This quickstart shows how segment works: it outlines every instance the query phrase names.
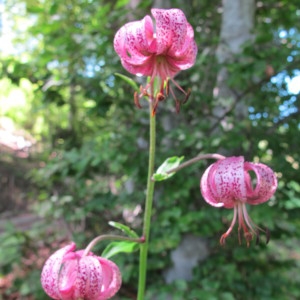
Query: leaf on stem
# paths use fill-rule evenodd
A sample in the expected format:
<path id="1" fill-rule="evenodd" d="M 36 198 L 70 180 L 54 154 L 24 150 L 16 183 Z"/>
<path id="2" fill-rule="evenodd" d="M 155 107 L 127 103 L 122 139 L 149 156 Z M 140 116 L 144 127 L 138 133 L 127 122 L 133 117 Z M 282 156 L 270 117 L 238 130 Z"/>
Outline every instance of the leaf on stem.
<path id="1" fill-rule="evenodd" d="M 157 170 L 155 174 L 154 172 L 152 179 L 155 181 L 162 181 L 167 179 L 171 177 L 175 174 L 175 172 L 169 173 L 168 172 L 173 169 L 178 167 L 180 164 L 180 163 L 184 158 L 184 156 L 180 157 L 175 156 L 173 157 L 167 158 L 163 163 Z"/>
<path id="2" fill-rule="evenodd" d="M 131 253 L 137 251 L 139 248 L 139 243 L 130 241 L 116 241 L 109 243 L 102 253 L 101 256 L 107 259 L 112 258 L 110 257 L 114 256 L 119 253 Z"/>
<path id="3" fill-rule="evenodd" d="M 107 223 L 111 226 L 120 230 L 129 236 L 129 237 L 134 238 L 139 238 L 139 237 L 132 229 L 127 226 L 117 222 L 111 221 L 110 221 Z"/>
<path id="4" fill-rule="evenodd" d="M 125 75 L 119 73 L 115 73 L 114 75 L 120 78 L 130 85 L 132 87 L 133 87 L 134 90 L 138 92 L 140 91 L 138 85 L 136 83 L 132 78 L 128 77 Z"/>

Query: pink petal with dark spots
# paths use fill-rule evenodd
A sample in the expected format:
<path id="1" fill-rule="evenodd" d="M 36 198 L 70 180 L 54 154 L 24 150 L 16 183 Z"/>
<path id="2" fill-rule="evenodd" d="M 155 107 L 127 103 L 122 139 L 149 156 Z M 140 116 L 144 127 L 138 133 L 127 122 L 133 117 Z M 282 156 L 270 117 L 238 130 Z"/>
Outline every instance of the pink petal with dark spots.
<path id="1" fill-rule="evenodd" d="M 208 175 L 205 171 L 205 177 L 201 179 L 201 188 L 202 194 L 205 200 L 210 204 L 217 207 L 223 206 L 226 208 L 232 208 L 237 201 L 246 202 L 246 185 L 244 179 L 244 171 L 243 167 L 244 159 L 243 157 L 231 157 L 223 160 L 218 161 L 209 167 Z M 223 205 L 217 204 L 219 203 Z"/>
<path id="2" fill-rule="evenodd" d="M 130 22 L 121 27 L 116 34 L 114 40 L 114 46 L 115 50 L 120 57 L 123 67 L 129 72 L 135 75 L 152 76 L 158 76 L 165 80 L 169 77 L 172 78 L 181 70 L 187 69 L 194 65 L 197 53 L 197 47 L 194 38 L 194 31 L 190 24 L 188 23 L 184 14 L 180 9 L 152 9 L 151 11 L 157 24 L 153 25 L 152 19 L 148 16 L 139 21 Z"/>
<path id="3" fill-rule="evenodd" d="M 202 195 L 205 201 L 212 206 L 217 207 L 223 207 L 224 205 L 223 203 L 218 200 L 212 192 L 211 188 L 211 184 L 209 180 L 211 170 L 213 166 L 214 165 L 212 165 L 207 168 L 202 176 L 200 183 L 200 187 Z"/>
<path id="4" fill-rule="evenodd" d="M 157 49 L 157 53 L 158 55 L 163 53 L 172 55 L 172 54 L 181 49 L 185 42 L 186 37 L 187 33 L 187 25 L 188 23 L 184 14 L 180 9 L 170 9 L 166 10 L 160 9 L 152 9 L 151 12 L 154 17 L 156 21 L 156 27 Z"/>
<path id="5" fill-rule="evenodd" d="M 77 300 L 81 299 L 92 300 L 104 300 L 109 299 L 115 295 L 121 286 L 121 275 L 117 266 L 112 262 L 106 259 L 97 256 L 91 252 L 84 256 L 84 250 L 81 250 L 74 252 L 76 245 L 74 243 L 57 251 L 47 260 L 42 272 L 41 280 L 43 288 L 50 297 L 54 299 L 65 300 Z"/>
<path id="6" fill-rule="evenodd" d="M 46 262 L 43 268 L 41 275 L 41 282 L 42 286 L 45 291 L 51 298 L 56 299 L 61 299 L 61 298 L 58 287 L 58 279 L 61 269 L 63 259 L 65 255 L 66 254 L 75 250 L 76 246 L 75 243 L 71 243 L 71 244 L 57 251 L 53 254 L 50 257 Z"/>
<path id="7" fill-rule="evenodd" d="M 101 265 L 99 261 L 96 256 L 86 256 L 81 258 L 79 262 L 79 272 L 77 282 L 77 289 L 81 298 L 92 300 L 96 300 L 99 299 L 99 295 L 101 295 L 101 291 L 103 282 L 103 273 Z"/>
<path id="8" fill-rule="evenodd" d="M 231 157 L 218 161 L 210 166 L 205 172 L 202 177 L 200 186 L 202 194 L 206 202 L 213 206 L 219 207 L 232 208 L 238 203 L 247 203 L 253 205 L 259 204 L 267 201 L 272 197 L 276 190 L 277 186 L 277 181 L 275 173 L 267 166 L 263 164 L 244 162 L 244 158 L 240 156 L 241 157 Z M 248 171 L 253 171 L 256 176 L 256 185 L 254 189 L 251 177 Z"/>
<path id="9" fill-rule="evenodd" d="M 101 257 L 97 257 L 101 265 L 103 274 L 103 281 L 102 292 L 96 300 L 104 300 L 109 299 L 115 295 L 120 288 L 122 283 L 121 273 L 120 273 L 119 269 L 116 264 L 111 261 Z"/>
<path id="10" fill-rule="evenodd" d="M 268 201 L 272 197 L 275 192 L 277 188 L 277 179 L 275 174 L 272 169 L 267 166 L 263 164 L 257 163 L 249 163 L 245 162 L 245 171 L 254 171 L 256 176 L 256 187 L 253 189 L 251 182 L 247 182 L 247 203 L 252 205 L 256 205 Z"/>

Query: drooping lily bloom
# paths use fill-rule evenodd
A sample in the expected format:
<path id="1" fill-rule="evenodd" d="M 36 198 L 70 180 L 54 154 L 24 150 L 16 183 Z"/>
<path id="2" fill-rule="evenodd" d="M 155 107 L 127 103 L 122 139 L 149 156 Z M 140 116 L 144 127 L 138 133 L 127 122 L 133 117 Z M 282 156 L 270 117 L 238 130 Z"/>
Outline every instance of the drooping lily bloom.
<path id="1" fill-rule="evenodd" d="M 255 225 L 247 213 L 246 204 L 257 205 L 266 202 L 272 197 L 276 190 L 277 186 L 277 180 L 274 172 L 266 165 L 259 163 L 255 163 L 245 162 L 243 157 L 231 157 L 219 160 L 207 168 L 201 179 L 200 186 L 201 192 L 206 202 L 215 207 L 224 207 L 230 209 L 234 208 L 234 214 L 232 222 L 227 232 L 223 234 L 220 240 L 220 244 L 225 244 L 225 240 L 231 232 L 237 220 L 239 224 L 238 230 L 239 234 L 239 241 L 241 244 L 241 232 L 242 230 L 248 246 L 254 235 L 258 237 L 259 231 L 265 231 L 267 235 L 267 243 L 269 239 L 269 233 Z M 249 171 L 254 172 L 256 179 L 253 184 Z"/>
<path id="2" fill-rule="evenodd" d="M 76 246 L 75 243 L 71 243 L 71 244 L 55 252 L 46 262 L 43 268 L 41 276 L 41 284 L 46 293 L 53 299 L 68 300 L 77 300 L 81 299 L 92 300 L 104 300 L 109 299 L 115 295 L 121 286 L 121 275 L 117 266 L 111 261 L 101 257 L 99 257 L 90 252 L 86 255 L 84 255 L 84 250 L 75 251 Z"/>
<path id="3" fill-rule="evenodd" d="M 186 92 L 172 79 L 179 71 L 187 69 L 194 65 L 197 53 L 197 47 L 194 38 L 194 31 L 190 24 L 188 23 L 184 14 L 180 9 L 152 9 L 151 12 L 155 20 L 155 25 L 150 16 L 146 16 L 141 20 L 128 23 L 119 29 L 114 38 L 114 48 L 121 59 L 121 63 L 126 70 L 132 74 L 139 76 L 150 76 L 150 80 L 146 87 L 141 87 L 141 95 L 135 94 L 135 103 L 139 106 L 138 99 L 144 96 L 150 97 L 150 99 L 155 101 L 154 106 L 155 111 L 158 103 L 158 102 L 164 100 L 169 91 L 169 78 L 185 95 L 186 102 L 190 92 Z M 155 78 L 159 78 L 159 91 L 153 91 L 153 85 Z M 178 110 L 180 102 L 177 99 L 171 87 L 170 90 L 175 100 Z"/>

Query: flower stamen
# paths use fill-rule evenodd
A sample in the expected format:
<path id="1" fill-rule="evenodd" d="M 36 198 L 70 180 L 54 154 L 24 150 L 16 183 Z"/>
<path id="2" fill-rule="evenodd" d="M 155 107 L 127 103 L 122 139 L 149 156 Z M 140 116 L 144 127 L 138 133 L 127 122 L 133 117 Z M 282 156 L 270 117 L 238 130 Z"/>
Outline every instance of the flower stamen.
<path id="1" fill-rule="evenodd" d="M 234 213 L 232 221 L 230 226 L 228 230 L 222 235 L 220 239 L 220 243 L 221 245 L 225 245 L 226 239 L 230 234 L 236 222 L 237 216 L 237 209 L 238 208 L 234 207 Z"/>
<path id="2" fill-rule="evenodd" d="M 137 92 L 135 92 L 134 95 L 134 102 L 136 107 L 140 109 L 142 108 L 142 107 L 139 101 L 140 98 Z"/>
<path id="3" fill-rule="evenodd" d="M 227 232 L 222 235 L 220 240 L 220 244 L 223 245 L 225 244 L 225 240 L 230 234 L 236 222 L 237 218 L 239 223 L 238 230 L 238 239 L 240 246 L 242 243 L 242 231 L 243 233 L 243 237 L 245 238 L 247 246 L 248 248 L 250 245 L 250 243 L 255 235 L 256 239 L 255 243 L 258 244 L 260 241 L 260 232 L 264 232 L 266 235 L 266 243 L 268 243 L 270 238 L 270 233 L 268 229 L 265 230 L 261 228 L 254 223 L 249 216 L 247 212 L 246 205 L 243 203 L 238 202 L 234 207 L 234 214 L 232 222 Z"/>
<path id="4" fill-rule="evenodd" d="M 191 89 L 189 88 L 186 94 L 186 96 L 182 103 L 183 104 L 185 104 L 188 100 L 190 96 L 191 92 Z"/>

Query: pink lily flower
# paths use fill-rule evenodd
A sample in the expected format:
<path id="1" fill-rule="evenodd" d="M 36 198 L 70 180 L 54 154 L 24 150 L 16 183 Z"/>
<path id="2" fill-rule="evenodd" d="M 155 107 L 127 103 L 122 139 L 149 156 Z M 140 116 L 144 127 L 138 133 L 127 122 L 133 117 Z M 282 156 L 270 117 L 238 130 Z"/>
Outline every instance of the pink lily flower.
<path id="1" fill-rule="evenodd" d="M 232 231 L 237 219 L 239 224 L 238 230 L 239 234 L 239 243 L 241 243 L 241 232 L 242 230 L 248 246 L 254 235 L 257 236 L 257 242 L 259 237 L 259 230 L 266 232 L 268 243 L 269 237 L 269 232 L 260 228 L 254 224 L 247 212 L 246 204 L 257 205 L 266 202 L 272 197 L 276 190 L 277 186 L 277 180 L 274 172 L 266 165 L 259 163 L 255 163 L 245 162 L 243 156 L 238 157 L 231 157 L 220 160 L 208 167 L 201 178 L 200 187 L 202 195 L 207 203 L 215 207 L 224 207 L 229 209 L 234 208 L 234 214 L 233 219 L 229 228 L 221 237 L 220 244 L 224 245 L 226 239 Z M 252 183 L 249 171 L 253 171 L 256 176 L 256 182 L 254 186 Z"/>
<path id="2" fill-rule="evenodd" d="M 175 82 L 173 78 L 179 71 L 187 69 L 194 65 L 197 53 L 197 47 L 194 38 L 194 31 L 190 24 L 188 23 L 184 14 L 180 9 L 152 9 L 151 12 L 155 20 L 155 25 L 150 16 L 146 16 L 141 20 L 128 23 L 119 29 L 114 38 L 114 48 L 121 59 L 121 63 L 126 70 L 132 74 L 139 76 L 150 76 L 150 80 L 146 87 L 141 87 L 141 95 L 135 94 L 135 104 L 140 107 L 139 98 L 147 96 L 154 100 L 154 115 L 158 102 L 164 100 L 169 92 L 169 78 L 185 95 L 184 103 L 189 96 L 190 91 L 186 92 Z M 153 86 L 155 78 L 159 78 L 159 91 L 153 91 Z M 176 108 L 179 110 L 180 103 L 177 99 L 172 89 L 170 90 L 176 102 Z"/>
<path id="3" fill-rule="evenodd" d="M 43 268 L 41 276 L 41 284 L 46 293 L 53 299 L 68 300 L 77 300 L 81 299 L 92 300 L 104 300 L 109 299 L 115 295 L 121 286 L 121 275 L 117 266 L 111 261 L 101 257 L 99 257 L 90 252 L 86 255 L 83 255 L 84 250 L 75 251 L 76 246 L 75 243 L 71 243 L 71 244 L 60 249 L 50 256 Z"/>

